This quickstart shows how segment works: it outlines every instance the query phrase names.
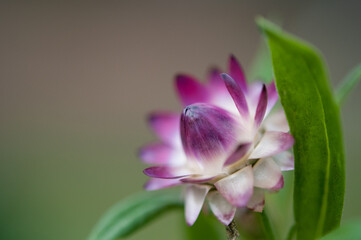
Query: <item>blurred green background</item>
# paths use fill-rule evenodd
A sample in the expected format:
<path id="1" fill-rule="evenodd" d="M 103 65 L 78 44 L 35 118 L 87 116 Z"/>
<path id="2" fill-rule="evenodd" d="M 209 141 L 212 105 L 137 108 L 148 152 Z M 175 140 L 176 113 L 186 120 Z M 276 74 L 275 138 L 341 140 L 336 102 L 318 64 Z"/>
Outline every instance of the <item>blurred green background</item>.
<path id="1" fill-rule="evenodd" d="M 261 39 L 253 20 L 259 14 L 280 20 L 287 30 L 314 44 L 323 52 L 328 64 L 333 85 L 337 85 L 344 75 L 361 60 L 360 1 L 216 1 L 121 1 L 78 2 L 74 1 L 0 1 L 0 228 L 0 240 L 31 239 L 85 239 L 91 228 L 106 209 L 125 196 L 141 190 L 146 178 L 141 172 L 145 167 L 136 156 L 137 149 L 143 144 L 155 139 L 146 126 L 145 114 L 154 109 L 181 110 L 173 90 L 173 76 L 179 72 L 187 72 L 203 79 L 209 66 L 216 65 L 225 68 L 228 55 L 233 52 L 248 69 Z M 361 108 L 360 84 L 352 93 L 342 110 L 347 160 L 347 188 L 344 213 L 344 220 L 361 216 L 360 170 Z M 173 211 L 130 237 L 129 239 L 184 239 L 178 224 L 183 221 L 182 212 Z"/>

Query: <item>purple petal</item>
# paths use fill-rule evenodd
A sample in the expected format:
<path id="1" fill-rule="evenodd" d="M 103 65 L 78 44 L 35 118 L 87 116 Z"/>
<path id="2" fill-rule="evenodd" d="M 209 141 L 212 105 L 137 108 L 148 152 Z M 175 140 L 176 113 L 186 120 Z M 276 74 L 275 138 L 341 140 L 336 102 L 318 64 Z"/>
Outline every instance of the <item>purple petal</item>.
<path id="1" fill-rule="evenodd" d="M 262 122 L 266 112 L 267 106 L 267 90 L 265 86 L 264 84 L 261 92 L 256 110 L 255 117 L 255 127 L 259 127 Z"/>
<path id="2" fill-rule="evenodd" d="M 181 137 L 184 149 L 188 157 L 191 156 L 198 161 L 203 162 L 209 162 L 217 159 L 219 164 L 223 164 L 217 158 L 224 155 L 234 147 L 237 142 L 238 124 L 228 112 L 220 108 L 207 104 L 194 104 L 185 108 L 181 117 Z"/>
<path id="3" fill-rule="evenodd" d="M 284 186 L 284 178 L 282 175 L 276 185 L 271 188 L 270 190 L 275 191 L 277 191 L 283 188 Z"/>
<path id="4" fill-rule="evenodd" d="M 180 115 L 178 114 L 166 112 L 156 112 L 149 115 L 149 123 L 154 132 L 155 132 L 162 141 L 166 143 L 179 144 L 180 138 L 179 133 L 179 129 Z"/>
<path id="5" fill-rule="evenodd" d="M 183 106 L 187 106 L 188 105 L 199 102 L 208 102 L 209 97 L 208 94 L 207 89 L 200 83 L 192 77 L 185 75 L 180 75 L 176 76 L 176 88 Z"/>
<path id="6" fill-rule="evenodd" d="M 216 191 L 213 191 L 208 194 L 207 198 L 209 203 L 209 205 L 212 211 L 219 221 L 225 225 L 229 225 L 235 216 L 236 208 L 231 205 L 221 194 Z"/>
<path id="7" fill-rule="evenodd" d="M 236 207 L 242 207 L 246 206 L 249 200 L 253 193 L 253 171 L 251 166 L 247 166 L 227 177 L 220 180 L 214 184 L 217 189 L 227 201 Z"/>
<path id="8" fill-rule="evenodd" d="M 212 68 L 209 72 L 209 73 L 208 79 L 210 86 L 219 87 L 223 87 L 224 89 L 224 84 L 222 79 L 220 75 L 221 73 L 221 71 L 217 68 Z"/>
<path id="9" fill-rule="evenodd" d="M 153 166 L 155 167 L 150 167 L 144 170 L 143 171 L 144 174 L 150 177 L 159 178 L 171 179 L 174 178 L 179 178 L 190 175 L 191 173 L 188 171 L 180 167 L 176 167 L 158 166 Z"/>
<path id="10" fill-rule="evenodd" d="M 249 151 L 251 149 L 252 143 L 243 143 L 245 144 L 240 144 L 236 149 L 227 159 L 224 164 L 224 166 L 227 166 L 232 164 L 242 159 Z"/>
<path id="11" fill-rule="evenodd" d="M 258 188 L 254 188 L 253 194 L 250 200 L 247 205 L 248 208 L 256 212 L 262 212 L 265 204 L 265 196 L 264 190 Z"/>
<path id="12" fill-rule="evenodd" d="M 212 104 L 219 107 L 231 112 L 238 113 L 238 111 L 235 105 L 233 100 L 228 91 L 221 76 L 220 71 L 217 69 L 212 69 L 209 75 L 209 83 L 208 87 L 209 93 L 209 99 L 208 103 Z"/>
<path id="13" fill-rule="evenodd" d="M 273 80 L 267 87 L 268 102 L 267 107 L 266 115 L 270 112 L 277 101 L 278 99 L 278 94 L 276 88 L 275 83 Z"/>
<path id="14" fill-rule="evenodd" d="M 255 81 L 248 85 L 249 88 L 248 91 L 246 95 L 249 99 L 251 101 L 256 103 L 257 105 L 259 97 L 263 87 L 264 83 L 259 81 Z"/>
<path id="15" fill-rule="evenodd" d="M 274 161 L 280 166 L 282 172 L 283 171 L 287 171 L 294 170 L 294 159 L 293 154 L 287 151 L 280 153 L 274 156 L 273 157 Z"/>
<path id="16" fill-rule="evenodd" d="M 236 58 L 232 55 L 231 54 L 229 61 L 229 71 L 230 75 L 238 84 L 244 92 L 247 92 L 247 84 L 245 76 L 243 71 L 239 63 Z"/>
<path id="17" fill-rule="evenodd" d="M 207 102 L 223 108 L 223 105 L 228 104 L 229 102 L 233 103 L 233 101 L 227 89 L 221 76 L 221 73 L 219 69 L 211 69 L 208 79 L 209 79 L 208 90 L 209 88 L 209 102 Z"/>
<path id="18" fill-rule="evenodd" d="M 241 88 L 232 77 L 225 73 L 221 74 L 221 75 L 228 90 L 239 112 L 243 118 L 248 119 L 249 115 L 249 112 L 247 102 L 244 94 Z"/>
<path id="19" fill-rule="evenodd" d="M 288 149 L 293 145 L 294 141 L 293 137 L 289 133 L 279 132 L 273 132 L 269 131 L 271 132 L 266 132 L 263 136 L 255 149 L 249 158 L 252 159 L 263 158 L 271 156 L 279 153 L 284 151 Z"/>
<path id="20" fill-rule="evenodd" d="M 153 143 L 155 144 L 150 144 L 145 146 L 140 149 L 139 154 L 140 158 L 146 163 L 151 164 L 164 164 L 169 162 L 174 150 L 173 148 L 166 144 L 160 143 Z"/>
<path id="21" fill-rule="evenodd" d="M 206 196 L 211 187 L 206 185 L 190 185 L 186 188 L 185 199 L 185 213 L 186 221 L 189 226 L 192 226 L 196 220 L 201 210 Z"/>
<path id="22" fill-rule="evenodd" d="M 155 178 L 151 178 L 144 186 L 145 189 L 148 190 L 157 190 L 170 187 L 175 186 L 182 184 L 184 184 L 178 179 L 165 179 Z"/>
<path id="23" fill-rule="evenodd" d="M 277 164 L 270 158 L 264 158 L 257 161 L 253 168 L 254 178 L 254 186 L 257 187 L 267 189 L 273 189 L 281 187 L 283 187 L 283 177 L 281 171 L 281 170 Z M 282 183 L 282 186 L 279 185 Z"/>

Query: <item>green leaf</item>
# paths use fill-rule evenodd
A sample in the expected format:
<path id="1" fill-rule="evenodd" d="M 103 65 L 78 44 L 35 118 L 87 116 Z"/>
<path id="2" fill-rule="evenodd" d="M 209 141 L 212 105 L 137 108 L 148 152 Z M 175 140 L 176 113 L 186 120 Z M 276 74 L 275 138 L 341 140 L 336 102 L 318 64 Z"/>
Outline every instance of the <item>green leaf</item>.
<path id="1" fill-rule="evenodd" d="M 142 192 L 128 198 L 120 202 L 114 206 L 106 213 L 104 215 L 95 226 L 88 238 L 88 240 L 111 240 L 126 236 L 140 228 L 166 210 L 176 207 L 182 207 L 183 205 L 179 192 L 173 191 L 154 191 L 152 192 Z"/>
<path id="2" fill-rule="evenodd" d="M 224 240 L 226 239 L 226 235 L 225 226 L 218 221 L 213 215 L 207 215 L 203 213 L 201 213 L 197 219 L 197 220 L 194 225 L 190 227 L 186 225 L 184 219 L 182 219 L 183 224 L 185 225 L 186 235 L 188 240 L 213 239 L 211 240 Z"/>
<path id="3" fill-rule="evenodd" d="M 361 238 L 361 220 L 356 220 L 358 221 L 349 222 L 345 224 L 344 224 L 339 228 L 333 231 L 320 239 L 321 240 L 360 240 Z"/>
<path id="4" fill-rule="evenodd" d="M 336 94 L 336 98 L 337 102 L 341 105 L 350 92 L 356 85 L 361 79 L 361 64 L 357 66 L 345 77 L 345 78 L 342 82 L 339 88 L 337 89 Z"/>
<path id="5" fill-rule="evenodd" d="M 295 139 L 294 151 L 295 159 L 294 204 L 294 210 L 297 229 L 297 239 L 303 239 L 311 240 L 321 236 L 339 226 L 342 213 L 345 185 L 345 176 L 343 146 L 339 109 L 331 93 L 329 82 L 322 60 L 317 50 L 300 40 L 284 32 L 279 28 L 265 19 L 258 19 L 258 24 L 265 34 L 270 48 L 276 84 L 290 127 L 291 133 Z"/>

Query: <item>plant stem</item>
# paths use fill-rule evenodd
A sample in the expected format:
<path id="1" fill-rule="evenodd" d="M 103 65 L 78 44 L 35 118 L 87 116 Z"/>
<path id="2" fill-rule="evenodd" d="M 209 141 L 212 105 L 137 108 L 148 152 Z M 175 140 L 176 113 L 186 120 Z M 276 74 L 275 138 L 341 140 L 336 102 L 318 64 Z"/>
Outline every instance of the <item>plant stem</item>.
<path id="1" fill-rule="evenodd" d="M 233 219 L 232 221 L 227 227 L 226 225 L 226 229 L 227 239 L 230 240 L 236 240 L 238 239 L 240 235 L 238 231 L 235 223 Z"/>
<path id="2" fill-rule="evenodd" d="M 296 231 L 296 225 L 295 224 L 290 228 L 289 232 L 287 236 L 287 240 L 292 240 L 294 235 L 295 235 Z"/>
<path id="3" fill-rule="evenodd" d="M 264 232 L 268 240 L 275 240 L 275 238 L 270 222 L 265 210 L 260 214 L 261 216 L 262 223 L 264 231 Z"/>

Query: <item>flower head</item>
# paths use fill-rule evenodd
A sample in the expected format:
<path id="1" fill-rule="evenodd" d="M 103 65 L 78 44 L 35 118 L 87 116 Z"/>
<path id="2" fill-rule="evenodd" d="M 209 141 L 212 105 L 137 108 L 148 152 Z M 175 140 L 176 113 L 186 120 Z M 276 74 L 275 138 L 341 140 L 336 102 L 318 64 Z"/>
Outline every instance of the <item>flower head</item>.
<path id="1" fill-rule="evenodd" d="M 193 224 L 197 218 L 206 198 L 213 213 L 223 224 L 227 225 L 232 221 L 237 207 L 247 207 L 255 211 L 262 211 L 264 204 L 264 191 L 277 191 L 283 187 L 283 178 L 281 170 L 293 170 L 293 156 L 287 151 L 293 144 L 293 137 L 288 133 L 289 129 L 283 110 L 274 111 L 270 113 L 278 99 L 278 95 L 274 83 L 267 85 L 257 82 L 247 84 L 243 71 L 235 58 L 231 56 L 229 62 L 229 73 L 220 74 L 220 70 L 214 69 L 210 72 L 208 84 L 204 85 L 187 75 L 177 75 L 176 80 L 176 88 L 184 108 L 181 114 L 159 112 L 151 114 L 148 122 L 159 138 L 160 142 L 143 147 L 140 152 L 140 156 L 144 162 L 155 165 L 144 170 L 145 174 L 152 178 L 145 185 L 146 190 L 154 190 L 182 184 L 186 185 L 185 202 L 185 210 L 186 220 L 189 225 Z"/>

